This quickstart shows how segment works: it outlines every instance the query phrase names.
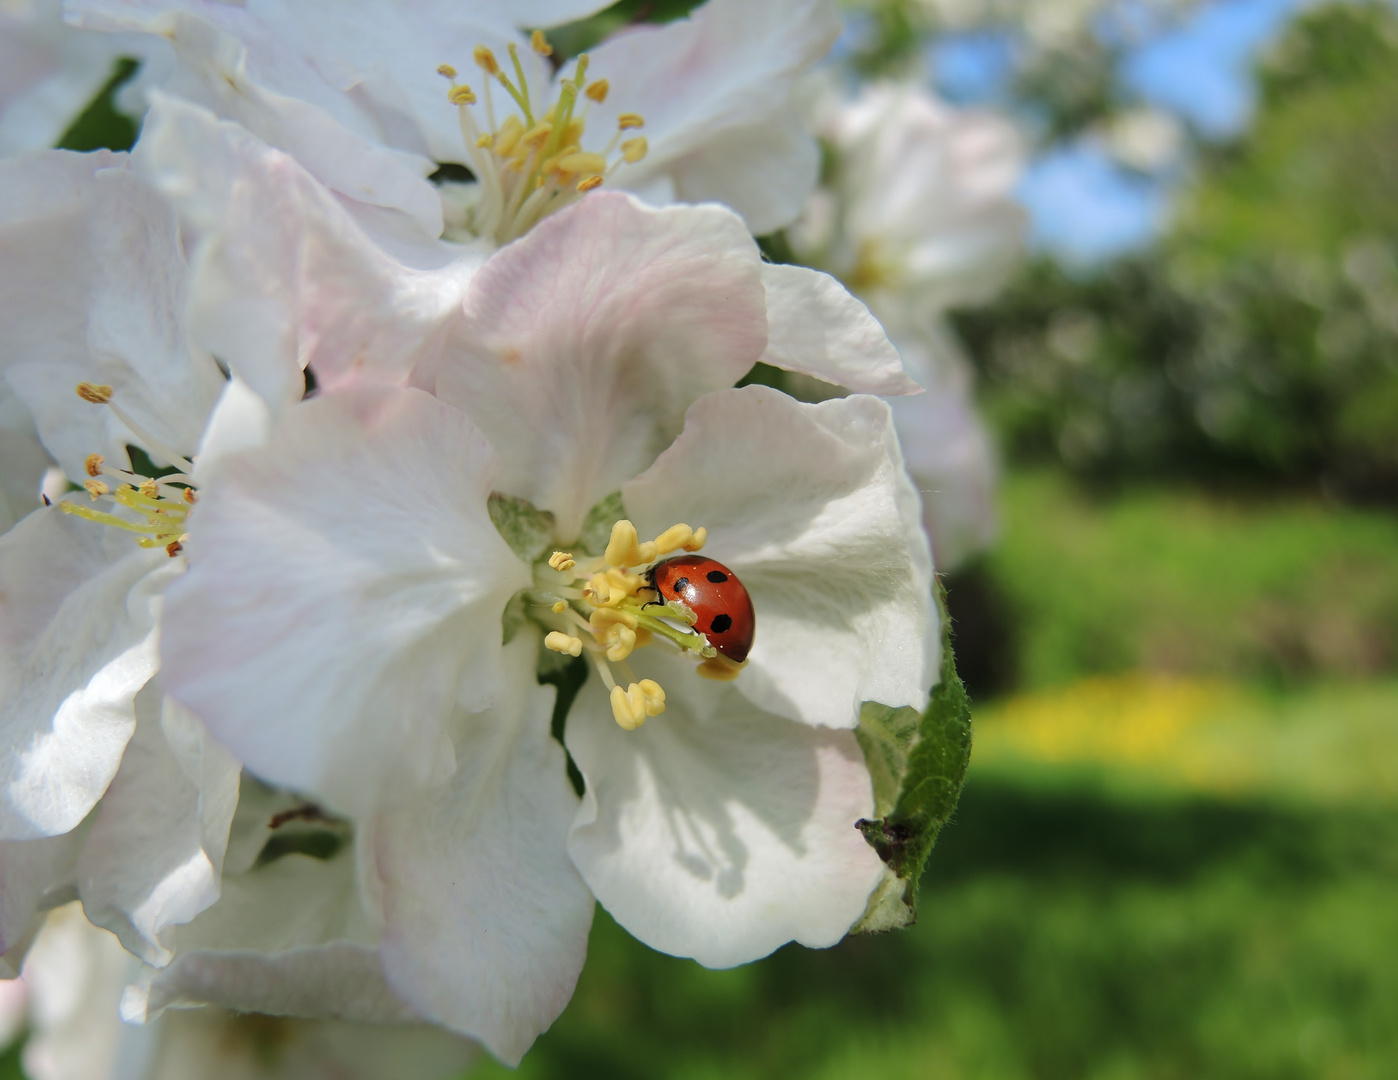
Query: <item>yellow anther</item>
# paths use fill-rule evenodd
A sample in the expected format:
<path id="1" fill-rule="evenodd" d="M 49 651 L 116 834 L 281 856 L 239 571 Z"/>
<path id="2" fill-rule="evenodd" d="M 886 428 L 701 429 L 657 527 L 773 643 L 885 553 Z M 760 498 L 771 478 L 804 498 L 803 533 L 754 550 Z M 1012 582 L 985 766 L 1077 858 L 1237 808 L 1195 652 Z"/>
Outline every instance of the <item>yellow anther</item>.
<path id="1" fill-rule="evenodd" d="M 604 573 L 597 573 L 591 577 L 584 592 L 595 604 L 603 606 L 614 606 L 626 598 L 627 594 L 623 588 L 615 588 Z"/>
<path id="2" fill-rule="evenodd" d="M 609 87 L 609 83 L 607 79 L 603 78 L 595 81 L 588 85 L 584 91 L 585 95 L 591 100 L 599 104 L 603 103 L 608 95 Z"/>
<path id="3" fill-rule="evenodd" d="M 621 113 L 618 117 L 618 128 L 621 130 L 636 129 L 644 126 L 644 120 L 642 116 L 633 112 Z"/>
<path id="4" fill-rule="evenodd" d="M 155 499 L 159 497 L 159 485 L 157 481 L 153 479 L 144 479 L 138 489 L 141 495 L 151 499 Z"/>
<path id="5" fill-rule="evenodd" d="M 554 614 L 561 614 L 567 610 L 568 606 L 566 602 L 560 599 L 552 604 L 551 609 Z"/>
<path id="6" fill-rule="evenodd" d="M 457 76 L 457 70 L 450 64 L 443 63 L 436 69 L 438 74 L 449 79 L 455 79 Z"/>
<path id="7" fill-rule="evenodd" d="M 183 545 L 178 539 L 166 545 L 165 549 L 168 556 L 172 558 L 178 555 L 183 549 Z"/>
<path id="8" fill-rule="evenodd" d="M 537 29 L 532 32 L 530 42 L 531 48 L 537 53 L 543 56 L 548 56 L 552 55 L 553 49 L 548 43 L 542 31 Z"/>
<path id="9" fill-rule="evenodd" d="M 637 634 L 635 630 L 618 624 L 609 630 L 606 641 L 606 655 L 609 661 L 619 662 L 628 658 L 636 646 L 637 640 Z"/>
<path id="10" fill-rule="evenodd" d="M 553 130 L 553 125 L 547 122 L 540 122 L 523 135 L 520 140 L 522 144 L 533 149 L 538 147 L 547 141 Z"/>
<path id="11" fill-rule="evenodd" d="M 706 541 L 707 535 L 707 531 L 705 527 L 700 527 L 694 531 L 693 536 L 690 541 L 684 545 L 684 549 L 688 552 L 694 552 L 702 549 Z"/>
<path id="12" fill-rule="evenodd" d="M 490 149 L 493 145 L 494 141 L 493 135 L 489 134 L 482 134 L 477 140 L 476 144 L 478 148 Z"/>
<path id="13" fill-rule="evenodd" d="M 640 689 L 639 684 L 632 684 L 626 691 L 620 685 L 613 687 L 610 693 L 610 701 L 614 717 L 619 726 L 628 731 L 633 731 L 643 724 L 647 717 L 644 692 Z"/>
<path id="14" fill-rule="evenodd" d="M 657 555 L 665 555 L 677 550 L 683 549 L 691 540 L 694 534 L 692 529 L 686 524 L 676 524 L 668 529 L 655 539 L 654 544 Z"/>
<path id="15" fill-rule="evenodd" d="M 192 488 L 185 488 L 183 492 L 183 499 L 188 503 L 193 504 L 197 502 L 197 492 Z"/>
<path id="16" fill-rule="evenodd" d="M 603 184 L 603 177 L 599 175 L 594 175 L 579 181 L 576 186 L 576 191 L 580 193 L 585 193 L 595 189 Z"/>
<path id="17" fill-rule="evenodd" d="M 747 662 L 736 663 L 720 653 L 702 661 L 695 670 L 701 677 L 715 681 L 734 681 L 746 666 Z"/>
<path id="18" fill-rule="evenodd" d="M 626 598 L 634 595 L 645 583 L 644 578 L 640 575 L 617 568 L 609 568 L 605 573 L 614 593 L 619 590 Z M 648 545 L 641 545 L 642 550 Z"/>
<path id="19" fill-rule="evenodd" d="M 576 564 L 574 557 L 569 553 L 561 551 L 556 551 L 549 557 L 548 564 L 554 571 L 564 572 L 573 569 Z"/>
<path id="20" fill-rule="evenodd" d="M 595 153 L 570 153 L 558 160 L 557 167 L 560 171 L 577 175 L 588 174 L 601 174 L 605 172 L 607 167 L 606 159 L 603 155 Z"/>
<path id="21" fill-rule="evenodd" d="M 499 74 L 500 67 L 493 52 L 487 47 L 483 45 L 477 45 L 473 52 L 473 57 L 476 63 L 490 75 L 495 76 Z"/>
<path id="22" fill-rule="evenodd" d="M 453 85 L 448 93 L 448 99 L 450 103 L 457 105 L 470 105 L 475 103 L 477 99 L 475 94 L 468 85 Z"/>
<path id="23" fill-rule="evenodd" d="M 82 382 L 77 385 L 76 390 L 78 396 L 84 400 L 94 404 L 107 404 L 113 396 L 113 389 L 110 385 Z"/>
<path id="24" fill-rule="evenodd" d="M 648 152 L 648 141 L 645 136 L 624 140 L 620 147 L 623 159 L 629 163 L 636 163 L 644 159 Z"/>
<path id="25" fill-rule="evenodd" d="M 653 680 L 643 679 L 636 685 L 643 694 L 647 716 L 654 716 L 661 715 L 665 710 L 666 695 L 662 687 Z"/>
<path id="26" fill-rule="evenodd" d="M 609 541 L 604 553 L 605 563 L 615 566 L 633 565 L 631 556 L 638 545 L 639 537 L 634 524 L 626 519 L 619 519 L 612 527 Z"/>
<path id="27" fill-rule="evenodd" d="M 84 486 L 94 501 L 99 497 L 110 493 L 110 488 L 108 484 L 99 479 L 94 478 L 86 481 Z"/>
<path id="28" fill-rule="evenodd" d="M 593 612 L 589 620 L 595 635 L 602 637 L 612 626 L 622 626 L 634 630 L 638 623 L 636 616 L 630 612 L 612 609 L 600 609 Z"/>
<path id="29" fill-rule="evenodd" d="M 98 477 L 101 473 L 101 468 L 106 459 L 101 455 L 95 453 L 88 456 L 85 462 L 85 469 L 89 477 Z"/>
<path id="30" fill-rule="evenodd" d="M 516 115 L 511 114 L 501 125 L 495 136 L 494 150 L 500 157 L 508 157 L 524 132 L 523 124 Z"/>
<path id="31" fill-rule="evenodd" d="M 580 638 L 557 631 L 552 631 L 546 635 L 544 641 L 545 647 L 553 651 L 575 657 L 580 656 L 583 646 Z"/>

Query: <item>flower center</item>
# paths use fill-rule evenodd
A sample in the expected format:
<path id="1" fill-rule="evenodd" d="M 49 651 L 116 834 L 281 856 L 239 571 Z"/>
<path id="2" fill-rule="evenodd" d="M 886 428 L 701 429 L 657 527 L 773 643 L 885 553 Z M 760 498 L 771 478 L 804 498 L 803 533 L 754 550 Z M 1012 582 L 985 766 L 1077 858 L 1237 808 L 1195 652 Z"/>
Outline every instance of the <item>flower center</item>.
<path id="1" fill-rule="evenodd" d="M 704 546 L 707 530 L 677 523 L 649 542 L 641 542 L 633 524 L 625 518 L 614 523 L 604 556 L 579 561 L 569 552 L 555 551 L 537 573 L 532 599 L 548 612 L 538 618 L 549 629 L 544 644 L 551 650 L 576 657 L 586 652 L 608 690 L 614 716 L 619 726 L 631 731 L 665 710 L 665 691 L 652 679 L 636 679 L 626 661 L 634 650 L 660 640 L 700 660 L 697 670 L 701 676 L 721 680 L 735 679 L 745 665 L 722 655 L 705 636 L 694 629 L 699 614 L 682 600 L 663 596 L 646 568 L 676 552 L 696 552 Z M 614 664 L 622 678 L 613 673 Z"/>
<path id="2" fill-rule="evenodd" d="M 112 386 L 83 382 L 76 387 L 78 395 L 90 403 L 109 407 L 136 437 L 172 461 L 180 471 L 155 478 L 109 466 L 104 457 L 95 453 L 86 458 L 87 479 L 84 485 L 93 503 L 105 502 L 133 512 L 131 517 L 64 500 L 59 505 L 63 512 L 136 534 L 138 545 L 145 548 L 164 548 L 171 557 L 178 555 L 187 536 L 186 523 L 190 507 L 197 499 L 191 476 L 193 464 L 151 436 L 115 403 Z"/>
<path id="3" fill-rule="evenodd" d="M 556 99 L 546 105 L 531 101 L 528 83 L 515 45 L 508 46 L 514 79 L 506 73 L 491 50 L 477 45 L 473 58 L 485 74 L 480 101 L 470 86 L 456 82 L 457 72 L 450 64 L 439 65 L 438 72 L 450 81 L 448 100 L 457 107 L 467 155 L 476 178 L 472 201 L 464 210 L 464 228 L 474 236 L 491 237 L 500 245 L 521 235 L 547 215 L 568 205 L 600 185 L 622 165 L 641 161 L 648 150 L 645 136 L 623 137 L 626 131 L 642 128 L 644 121 L 637 113 L 620 114 L 617 131 L 600 151 L 584 151 L 582 145 L 588 114 L 593 104 L 605 102 L 609 88 L 606 78 L 587 83 L 588 55 L 580 54 L 571 77 L 559 79 Z M 492 94 L 492 83 L 498 83 L 519 108 L 498 124 Z M 547 57 L 553 51 L 537 29 L 530 41 L 535 52 Z M 483 119 L 474 112 L 478 103 L 483 109 Z"/>

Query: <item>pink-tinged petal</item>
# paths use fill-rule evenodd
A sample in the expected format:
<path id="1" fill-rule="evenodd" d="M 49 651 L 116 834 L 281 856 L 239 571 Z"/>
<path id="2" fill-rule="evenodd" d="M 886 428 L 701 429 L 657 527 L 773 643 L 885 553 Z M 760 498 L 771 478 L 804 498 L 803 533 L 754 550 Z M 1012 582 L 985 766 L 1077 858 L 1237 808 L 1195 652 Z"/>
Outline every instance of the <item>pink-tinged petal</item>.
<path id="1" fill-rule="evenodd" d="M 884 866 L 854 824 L 874 811 L 870 777 L 853 732 L 813 728 L 778 718 L 753 706 L 733 685 L 702 681 L 686 660 L 663 655 L 633 657 L 639 675 L 655 678 L 667 691 L 666 711 L 631 733 L 619 728 L 600 684 L 585 685 L 569 716 L 565 740 L 588 785 L 568 846 L 575 862 L 600 902 L 626 929 L 654 949 L 694 958 L 708 967 L 726 967 L 758 959 L 790 940 L 818 948 L 835 944 L 861 914 Z"/>
<path id="2" fill-rule="evenodd" d="M 214 736 L 261 778 L 316 795 L 356 815 L 371 812 L 385 786 L 441 781 L 454 768 L 446 725 L 461 688 L 462 704 L 474 710 L 491 705 L 500 687 L 501 618 L 506 601 L 531 578 L 492 525 L 486 506 L 496 470 L 490 446 L 462 413 L 414 389 L 365 387 L 322 395 L 289 409 L 265 447 L 224 458 L 191 517 L 190 572 L 168 596 L 162 647 L 167 691 L 204 719 Z"/>
<path id="3" fill-rule="evenodd" d="M 484 255 L 423 237 L 398 251 L 413 267 L 383 249 L 380 236 L 370 237 L 346 207 L 291 158 L 205 111 L 169 98 L 160 98 L 147 124 L 145 165 L 205 236 L 197 257 L 191 319 L 196 337 L 267 400 L 278 403 L 299 399 L 303 385 L 300 367 L 308 362 L 325 388 L 362 376 L 404 382 L 417 365 L 433 362 L 444 322 L 456 313 L 463 290 Z"/>
<path id="4" fill-rule="evenodd" d="M 806 374 L 860 393 L 898 395 L 919 393 L 919 386 L 905 374 L 899 354 L 869 310 L 832 276 L 803 267 L 784 265 L 763 266 L 769 324 L 768 346 L 762 360 L 773 366 Z"/>
<path id="5" fill-rule="evenodd" d="M 679 431 L 685 409 L 706 392 L 734 384 L 762 354 L 767 332 L 760 259 L 755 245 L 736 215 L 715 206 L 651 209 L 620 193 L 597 193 L 537 225 L 528 235 L 498 252 L 475 277 L 466 296 L 463 322 L 453 337 L 437 381 L 438 395 L 468 411 L 501 456 L 500 488 L 556 513 L 560 541 L 573 539 L 590 507 L 650 464 Z"/>
<path id="6" fill-rule="evenodd" d="M 579 803 L 567 778 L 564 752 L 549 732 L 555 692 L 535 682 L 538 634 L 520 633 L 503 655 L 508 696 L 493 710 L 460 719 L 463 732 L 456 745 L 459 769 L 445 785 L 425 791 L 380 819 L 375 836 L 376 862 L 384 883 L 385 926 L 379 947 L 387 979 L 402 998 L 425 1016 L 481 1040 L 499 1059 L 513 1066 L 569 1002 L 584 960 L 594 900 L 568 856 L 566 840 Z"/>
<path id="7" fill-rule="evenodd" d="M 906 473 L 886 404 L 863 395 L 808 405 L 764 387 L 754 386 L 711 394 L 690 408 L 683 433 L 646 473 L 621 489 L 626 510 L 643 535 L 652 535 L 678 521 L 709 529 L 705 552 L 731 568 L 751 593 L 757 630 L 748 666 L 734 685 L 758 706 L 788 719 L 840 728 L 856 726 L 862 701 L 923 708 L 936 675 L 939 646 L 933 600 L 931 562 L 917 495 Z"/>
<path id="8" fill-rule="evenodd" d="M 25 839 L 68 832 L 84 818 L 111 782 L 135 725 L 134 699 L 156 668 L 156 612 L 166 583 L 181 572 L 181 561 L 168 558 L 163 551 L 144 551 L 102 526 L 63 514 L 56 508 L 36 511 L 0 539 L 0 747 L 0 838 Z"/>
<path id="9" fill-rule="evenodd" d="M 78 890 L 89 920 L 115 933 L 132 953 L 157 967 L 172 960 L 175 926 L 187 923 L 218 899 L 223 858 L 239 790 L 240 763 L 210 739 L 198 718 L 165 697 L 153 682 L 137 698 L 138 722 L 117 774 L 100 803 L 78 863 Z"/>
<path id="10" fill-rule="evenodd" d="M 772 230 L 793 220 L 817 178 L 815 143 L 789 105 L 795 78 L 824 55 L 840 31 L 835 6 L 827 0 L 771 0 L 757 5 L 739 0 L 708 0 L 688 18 L 662 26 L 634 27 L 592 50 L 591 72 L 612 84 L 606 102 L 590 114 L 588 135 L 606 140 L 622 112 L 643 113 L 650 150 L 645 160 L 616 174 L 617 184 L 638 189 L 656 175 L 670 175 L 681 199 L 727 201 L 758 233 Z"/>

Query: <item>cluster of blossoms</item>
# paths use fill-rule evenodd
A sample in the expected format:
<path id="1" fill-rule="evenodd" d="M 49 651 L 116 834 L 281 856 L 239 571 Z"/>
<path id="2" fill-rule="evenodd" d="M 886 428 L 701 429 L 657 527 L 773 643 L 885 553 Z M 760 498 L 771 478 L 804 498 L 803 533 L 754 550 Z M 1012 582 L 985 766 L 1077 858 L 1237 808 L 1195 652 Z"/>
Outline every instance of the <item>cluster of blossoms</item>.
<path id="1" fill-rule="evenodd" d="M 455 1075 L 478 1049 L 514 1065 L 573 995 L 596 902 L 645 944 L 717 968 L 756 960 L 789 941 L 825 948 L 858 926 L 891 873 L 855 824 L 875 814 L 871 773 L 855 734 L 865 703 L 922 710 L 940 671 L 940 630 L 919 478 L 960 476 L 966 388 L 922 356 L 941 331 L 900 311 L 976 296 L 1013 246 L 1012 171 L 985 136 L 887 102 L 829 135 L 851 159 L 850 191 L 814 195 L 821 157 L 798 81 L 839 33 L 830 0 L 709 0 L 677 23 L 632 27 L 560 65 L 544 31 L 593 14 L 600 0 L 340 1 L 331 7 L 257 0 L 67 0 L 62 26 L 47 8 L 0 30 L 0 52 L 47 35 L 46 64 L 1 93 L 0 259 L 0 964 L 29 988 L 3 1000 L 30 1014 L 26 1064 L 35 1077 L 279 1075 Z M 130 153 L 39 150 L 64 129 L 33 120 L 113 55 L 141 58 L 142 133 Z M 765 262 L 754 238 L 798 221 L 795 231 L 824 271 Z M 849 200 L 854 255 L 814 227 L 822 197 Z M 758 364 L 825 387 L 815 404 L 744 380 Z M 276 1025 L 276 1063 L 228 1054 L 253 1022 Z M 915 186 L 935 142 L 957 203 Z M 577 690 L 564 714 L 555 683 Z"/>

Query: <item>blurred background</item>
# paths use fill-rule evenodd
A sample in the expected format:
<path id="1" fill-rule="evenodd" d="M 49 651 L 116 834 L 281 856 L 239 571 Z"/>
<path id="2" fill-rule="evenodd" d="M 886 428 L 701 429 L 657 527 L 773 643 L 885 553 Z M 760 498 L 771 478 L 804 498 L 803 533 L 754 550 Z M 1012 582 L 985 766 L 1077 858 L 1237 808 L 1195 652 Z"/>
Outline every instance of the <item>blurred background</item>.
<path id="1" fill-rule="evenodd" d="M 935 313 L 999 461 L 993 509 L 943 563 L 960 667 L 975 704 L 975 745 L 966 790 L 927 867 L 916 927 L 815 952 L 793 947 L 745 968 L 719 973 L 646 950 L 599 911 L 577 996 L 516 1074 L 534 1078 L 899 1078 L 1015 1080 L 1398 1077 L 1398 197 L 1398 17 L 1392 4 L 1284 0 L 869 0 L 852 4 L 836 57 L 844 90 L 882 79 L 911 83 L 964 110 L 993 110 L 1019 130 L 1025 161 L 1012 193 L 1028 214 L 1021 258 L 988 289 L 938 298 Z M 108 92 L 63 137 L 76 150 L 110 142 L 121 123 Z M 669 18 L 693 5 L 625 0 L 579 37 L 638 18 Z M 801 257 L 800 230 L 764 240 L 772 258 Z M 21 1076 L 17 1046 L 0 1061 L 0 1077 Z M 511 1074 L 487 1061 L 472 1076 Z"/>

